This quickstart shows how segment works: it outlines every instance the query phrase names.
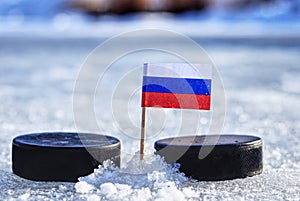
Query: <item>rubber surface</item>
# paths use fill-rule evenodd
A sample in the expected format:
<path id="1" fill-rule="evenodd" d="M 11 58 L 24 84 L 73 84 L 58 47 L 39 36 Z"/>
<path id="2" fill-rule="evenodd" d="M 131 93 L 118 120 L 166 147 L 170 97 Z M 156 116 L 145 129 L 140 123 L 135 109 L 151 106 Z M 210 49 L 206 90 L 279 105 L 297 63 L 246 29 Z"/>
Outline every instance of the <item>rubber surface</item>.
<path id="1" fill-rule="evenodd" d="M 109 136 L 94 134 L 85 134 L 57 132 L 50 133 L 42 133 L 22 135 L 13 139 L 12 148 L 12 170 L 17 175 L 24 178 L 37 181 L 61 181 L 74 182 L 78 181 L 78 177 L 87 175 L 93 172 L 96 167 L 104 161 L 111 158 L 118 167 L 120 164 L 120 141 L 117 139 Z M 93 152 L 93 156 L 89 153 Z M 86 146 L 90 152 L 85 148 Z"/>
<path id="2" fill-rule="evenodd" d="M 204 135 L 202 136 L 193 136 L 170 138 L 159 140 L 155 142 L 156 153 L 164 157 L 167 163 L 173 163 L 175 162 L 180 164 L 180 171 L 193 178 L 199 180 L 208 181 L 229 180 L 227 179 L 243 178 L 249 176 L 253 176 L 262 173 L 263 165 L 262 141 L 259 137 L 243 135 Z M 204 158 L 199 157 L 200 150 L 210 150 Z"/>

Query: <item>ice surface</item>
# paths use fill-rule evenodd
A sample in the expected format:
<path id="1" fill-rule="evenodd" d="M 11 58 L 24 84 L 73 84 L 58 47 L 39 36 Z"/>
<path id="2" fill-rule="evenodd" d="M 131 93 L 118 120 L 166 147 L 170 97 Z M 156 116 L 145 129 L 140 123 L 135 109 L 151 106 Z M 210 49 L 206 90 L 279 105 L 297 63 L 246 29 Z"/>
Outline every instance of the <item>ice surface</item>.
<path id="1" fill-rule="evenodd" d="M 111 27 L 125 25 L 116 23 L 112 25 L 87 25 L 87 30 L 82 37 L 80 31 L 69 35 L 60 36 L 62 32 L 55 32 L 52 38 L 50 33 L 32 36 L 16 32 L 9 37 L 3 27 L 0 37 L 0 151 L 0 200 L 121 200 L 175 200 L 300 200 L 300 106 L 299 81 L 300 41 L 293 30 L 285 29 L 285 33 L 290 34 L 294 37 L 279 36 L 274 38 L 268 38 L 268 34 L 258 37 L 249 35 L 244 38 L 213 37 L 209 34 L 211 30 L 206 30 L 204 38 L 201 29 L 194 31 L 195 40 L 205 48 L 215 63 L 221 75 L 226 93 L 227 109 L 224 133 L 253 134 L 262 137 L 264 145 L 264 171 L 261 175 L 248 178 L 217 182 L 199 182 L 186 178 L 176 171 L 176 167 L 167 165 L 159 158 L 153 156 L 153 141 L 158 138 L 171 136 L 178 131 L 177 116 L 181 112 L 168 110 L 161 113 L 169 124 L 165 125 L 165 130 L 159 135 L 152 135 L 146 142 L 148 153 L 144 164 L 139 164 L 139 160 L 131 158 L 138 149 L 138 134 L 132 127 L 126 127 L 132 141 L 124 140 L 126 136 L 122 137 L 122 148 L 127 154 L 122 160 L 124 166 L 119 169 L 108 164 L 100 167 L 91 175 L 81 178 L 79 183 L 47 182 L 35 182 L 23 179 L 13 174 L 11 170 L 11 140 L 19 134 L 44 131 L 72 131 L 76 129 L 73 121 L 72 94 L 78 72 L 87 55 L 109 34 L 115 32 Z M 108 121 L 101 125 L 101 130 L 106 134 L 118 135 L 118 126 Z M 134 107 L 139 101 L 132 100 L 128 107 L 132 107 L 131 119 L 134 125 L 139 125 L 139 108 Z M 209 114 L 201 114 L 199 132 L 204 134 L 210 118 Z M 133 57 L 122 64 L 138 66 Z M 98 117 L 106 118 L 105 114 L 101 114 L 96 106 Z M 179 23 L 180 30 L 185 29 L 184 23 Z M 153 59 L 160 59 L 161 54 L 155 54 Z M 111 77 L 121 75 L 114 71 Z M 152 122 L 158 117 L 150 115 Z M 88 35 L 94 26 L 96 31 Z M 187 29 L 196 26 L 189 24 Z M 280 28 L 273 27 L 269 32 Z M 148 23 L 144 27 L 152 27 Z"/>

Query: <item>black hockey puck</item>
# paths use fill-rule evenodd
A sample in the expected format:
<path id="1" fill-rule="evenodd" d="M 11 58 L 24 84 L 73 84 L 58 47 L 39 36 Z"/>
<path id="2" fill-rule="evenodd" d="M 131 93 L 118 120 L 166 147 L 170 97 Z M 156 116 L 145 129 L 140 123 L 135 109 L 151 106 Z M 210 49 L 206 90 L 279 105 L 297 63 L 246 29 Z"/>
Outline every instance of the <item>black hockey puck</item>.
<path id="1" fill-rule="evenodd" d="M 42 133 L 22 135 L 13 139 L 12 148 L 12 168 L 14 173 L 19 176 L 28 179 L 38 181 L 60 181 L 77 182 L 79 177 L 88 175 L 93 172 L 95 168 L 105 160 L 110 159 L 117 165 L 120 166 L 120 141 L 117 139 L 109 136 L 94 134 L 90 134 L 59 132 L 51 132 L 47 133 Z"/>
<path id="2" fill-rule="evenodd" d="M 262 150 L 262 141 L 259 137 L 243 135 L 205 135 L 201 136 L 193 136 L 170 138 L 159 140 L 155 142 L 156 153 L 164 157 L 167 163 L 173 163 L 175 162 L 180 164 L 180 171 L 193 178 L 198 180 L 209 181 L 227 180 L 228 179 L 243 178 L 249 176 L 253 176 L 262 173 L 263 166 L 262 157 L 263 157 Z M 210 151 L 203 157 L 198 154 L 206 150 Z"/>

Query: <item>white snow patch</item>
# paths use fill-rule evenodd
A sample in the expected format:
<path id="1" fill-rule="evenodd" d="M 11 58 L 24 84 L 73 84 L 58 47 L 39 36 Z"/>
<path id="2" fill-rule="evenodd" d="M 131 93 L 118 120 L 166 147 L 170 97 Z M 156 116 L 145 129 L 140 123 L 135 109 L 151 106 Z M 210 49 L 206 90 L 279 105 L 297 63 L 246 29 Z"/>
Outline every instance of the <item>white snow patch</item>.
<path id="1" fill-rule="evenodd" d="M 27 192 L 27 193 L 24 194 L 18 197 L 18 201 L 19 200 L 23 201 L 24 199 L 24 201 L 29 199 L 30 195 L 31 194 Z"/>
<path id="2" fill-rule="evenodd" d="M 96 192 L 96 195 L 102 196 L 101 199 L 118 200 L 174 200 L 184 200 L 190 198 L 195 199 L 200 195 L 189 188 L 183 186 L 189 179 L 178 171 L 179 165 L 170 165 L 164 162 L 162 158 L 157 155 L 146 156 L 142 162 L 139 158 L 139 154 L 136 154 L 129 163 L 122 168 L 115 167 L 112 163 L 106 162 L 101 166 L 92 174 L 88 176 L 80 178 L 80 182 L 76 183 L 76 191 L 82 193 L 84 192 L 89 195 Z M 88 184 L 97 190 L 93 192 L 87 189 Z M 82 185 L 78 184 L 82 183 Z"/>
<path id="3" fill-rule="evenodd" d="M 100 188 L 101 190 L 101 194 L 108 195 L 114 194 L 118 192 L 116 186 L 114 184 L 110 183 L 103 183 L 105 184 L 101 184 Z"/>
<path id="4" fill-rule="evenodd" d="M 81 182 L 77 182 L 75 185 L 75 188 L 78 193 L 88 193 L 94 189 L 94 187 L 86 182 L 87 181 L 79 181 Z"/>
<path id="5" fill-rule="evenodd" d="M 100 201 L 101 200 L 99 196 L 94 194 L 92 195 L 90 195 L 87 199 L 87 201 Z"/>
<path id="6" fill-rule="evenodd" d="M 155 199 L 156 200 L 162 201 L 166 200 L 173 201 L 181 201 L 185 200 L 185 196 L 184 195 L 178 188 L 174 186 L 169 186 L 171 187 L 164 187 L 159 189 L 157 193 L 157 195 Z"/>

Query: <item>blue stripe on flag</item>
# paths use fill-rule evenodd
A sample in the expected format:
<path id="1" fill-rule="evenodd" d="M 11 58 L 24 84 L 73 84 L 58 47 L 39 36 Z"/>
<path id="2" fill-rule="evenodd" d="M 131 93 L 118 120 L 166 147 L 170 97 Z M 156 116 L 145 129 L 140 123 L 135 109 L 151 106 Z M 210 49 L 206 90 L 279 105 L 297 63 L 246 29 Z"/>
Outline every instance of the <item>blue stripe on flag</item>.
<path id="1" fill-rule="evenodd" d="M 155 92 L 166 93 L 187 94 L 195 94 L 210 95 L 211 89 L 211 79 L 202 79 L 184 78 L 180 78 L 160 77 L 144 76 L 143 79 L 143 86 L 142 91 L 145 92 Z"/>

